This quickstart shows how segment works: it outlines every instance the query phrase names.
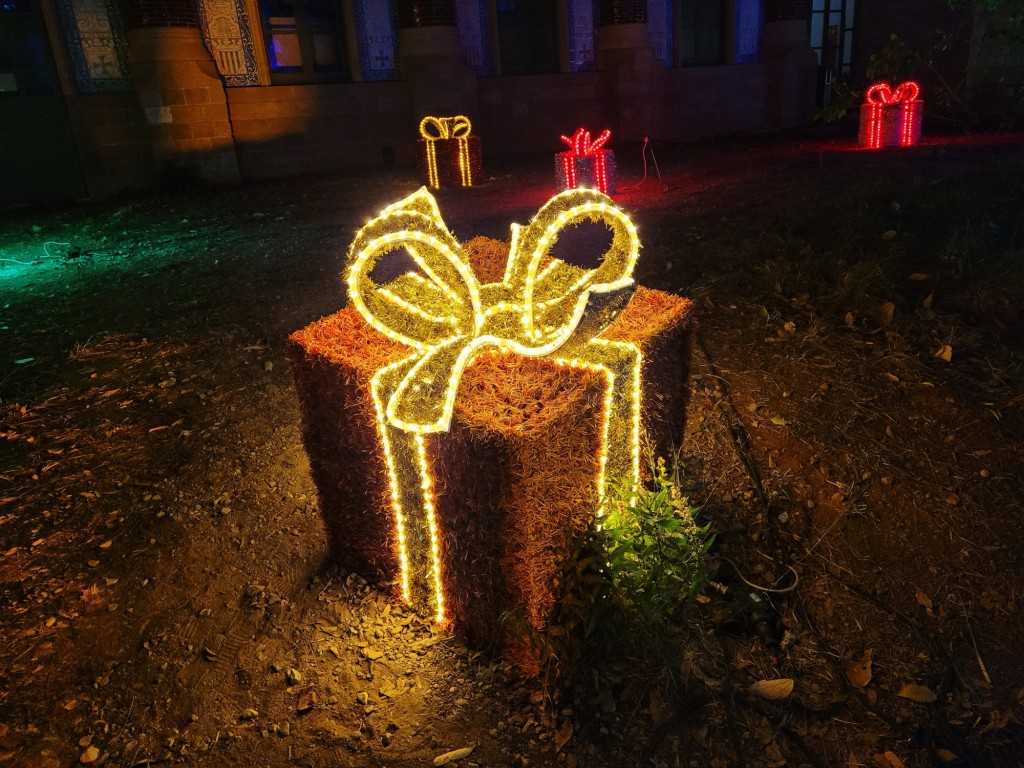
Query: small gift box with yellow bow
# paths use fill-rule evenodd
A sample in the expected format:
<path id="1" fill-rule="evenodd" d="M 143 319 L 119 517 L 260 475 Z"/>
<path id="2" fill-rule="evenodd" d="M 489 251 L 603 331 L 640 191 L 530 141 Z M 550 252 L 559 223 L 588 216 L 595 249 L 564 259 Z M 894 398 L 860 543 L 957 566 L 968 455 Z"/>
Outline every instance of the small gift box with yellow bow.
<path id="1" fill-rule="evenodd" d="M 511 246 L 481 237 L 461 245 L 444 224 L 433 197 L 424 189 L 389 207 L 359 231 L 350 248 L 346 276 L 350 306 L 291 335 L 290 356 L 303 416 L 303 435 L 334 559 L 480 645 L 502 642 L 502 617 L 517 614 L 537 630 L 544 628 L 554 604 L 561 560 L 598 510 L 600 499 L 612 484 L 637 487 L 642 444 L 665 456 L 682 443 L 687 395 L 692 302 L 635 285 L 631 275 L 640 244 L 626 213 L 597 191 L 571 190 L 551 198 L 527 226 L 513 225 Z M 611 230 L 611 244 L 598 267 L 589 270 L 551 256 L 551 249 L 565 229 L 596 220 Z M 529 670 L 529 653 L 516 659 Z"/>
<path id="2" fill-rule="evenodd" d="M 419 156 L 421 175 L 427 186 L 436 189 L 444 187 L 468 187 L 478 185 L 484 179 L 480 139 L 471 135 L 471 121 L 462 115 L 451 117 L 424 117 L 420 124 Z"/>

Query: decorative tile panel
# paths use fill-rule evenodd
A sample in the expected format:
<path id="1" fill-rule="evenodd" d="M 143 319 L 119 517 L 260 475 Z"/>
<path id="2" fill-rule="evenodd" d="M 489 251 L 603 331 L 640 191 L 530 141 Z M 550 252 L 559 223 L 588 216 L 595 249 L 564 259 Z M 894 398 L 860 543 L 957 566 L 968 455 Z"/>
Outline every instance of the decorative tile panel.
<path id="1" fill-rule="evenodd" d="M 674 66 L 673 35 L 673 0 L 649 0 L 647 16 L 648 33 L 651 41 L 653 53 L 662 63 L 666 67 Z"/>
<path id="2" fill-rule="evenodd" d="M 574 72 L 595 70 L 596 66 L 596 60 L 595 53 L 597 41 L 596 36 L 596 27 L 597 15 L 595 9 L 595 0 L 567 0 L 567 14 L 569 57 L 569 69 Z"/>
<path id="3" fill-rule="evenodd" d="M 197 0 L 203 38 L 227 86 L 248 86 L 261 84 L 251 30 L 248 9 L 244 0 Z"/>
<path id="4" fill-rule="evenodd" d="M 398 79 L 397 40 L 395 17 L 392 0 L 354 0 L 353 7 L 363 79 L 367 81 L 381 81 Z"/>
<path id="5" fill-rule="evenodd" d="M 131 90 L 133 86 L 129 70 L 127 41 L 119 8 L 116 0 L 58 0 L 57 4 L 62 29 L 67 45 L 78 90 L 83 93 Z"/>
<path id="6" fill-rule="evenodd" d="M 492 63 L 488 6 L 487 0 L 456 0 L 456 14 L 459 38 L 467 64 L 480 76 L 490 76 L 492 72 Z"/>
<path id="7" fill-rule="evenodd" d="M 735 9 L 735 60 L 736 64 L 757 63 L 760 58 L 760 48 L 763 26 L 763 0 L 736 0 Z"/>

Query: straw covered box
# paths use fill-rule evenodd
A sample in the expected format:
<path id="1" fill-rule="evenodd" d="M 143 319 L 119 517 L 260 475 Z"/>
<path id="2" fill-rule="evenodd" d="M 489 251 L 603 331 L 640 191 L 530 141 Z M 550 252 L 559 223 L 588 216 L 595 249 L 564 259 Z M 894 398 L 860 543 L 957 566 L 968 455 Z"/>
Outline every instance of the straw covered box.
<path id="1" fill-rule="evenodd" d="M 597 506 L 595 480 L 606 379 L 596 371 L 560 366 L 548 359 L 483 353 L 463 374 L 450 431 L 426 436 L 426 453 L 434 479 L 446 612 L 453 629 L 477 644 L 501 644 L 502 616 L 517 610 L 537 630 L 544 628 L 557 598 L 557 576 L 575 536 L 586 528 Z M 370 387 L 375 371 L 408 355 L 408 348 L 379 334 L 350 306 L 291 335 L 289 354 L 301 406 L 303 435 L 332 557 L 380 588 L 397 592 L 398 548 L 387 473 Z M 635 344 L 643 353 L 642 432 L 657 454 L 665 457 L 682 443 L 688 394 L 689 360 L 694 325 L 690 300 L 640 286 L 630 303 L 602 337 Z M 480 282 L 499 280 L 508 254 L 508 245 L 481 237 L 464 244 Z"/>

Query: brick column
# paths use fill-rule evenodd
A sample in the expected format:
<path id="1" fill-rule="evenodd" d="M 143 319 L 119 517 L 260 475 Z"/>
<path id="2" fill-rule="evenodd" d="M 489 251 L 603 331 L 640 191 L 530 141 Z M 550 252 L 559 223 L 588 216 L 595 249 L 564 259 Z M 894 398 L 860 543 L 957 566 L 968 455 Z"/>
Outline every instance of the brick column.
<path id="1" fill-rule="evenodd" d="M 196 173 L 201 180 L 214 184 L 237 183 L 240 178 L 224 86 L 212 58 L 201 37 L 195 0 L 123 0 L 122 8 L 128 37 L 130 62 L 139 102 L 149 129 L 151 143 L 157 169 L 181 168 Z"/>
<path id="2" fill-rule="evenodd" d="M 597 50 L 597 66 L 604 76 L 608 113 L 612 118 L 612 130 L 617 142 L 642 141 L 645 136 L 657 137 L 663 132 L 664 120 L 663 90 L 664 76 L 663 64 L 654 56 L 647 30 L 646 2 L 642 0 L 601 0 Z"/>
<path id="3" fill-rule="evenodd" d="M 443 116 L 464 114 L 475 121 L 480 116 L 476 76 L 464 61 L 456 23 L 454 0 L 398 0 L 396 6 L 399 31 L 398 54 L 401 79 L 410 83 L 410 93 L 416 121 L 427 115 Z M 416 125 L 410 125 L 410 131 L 416 131 Z"/>
<path id="4" fill-rule="evenodd" d="M 814 104 L 817 79 L 817 59 L 810 45 L 808 23 L 811 5 L 810 0 L 765 0 L 765 25 L 762 43 L 762 61 L 764 67 L 768 125 L 772 127 L 781 128 L 803 125 L 810 121 Z"/>

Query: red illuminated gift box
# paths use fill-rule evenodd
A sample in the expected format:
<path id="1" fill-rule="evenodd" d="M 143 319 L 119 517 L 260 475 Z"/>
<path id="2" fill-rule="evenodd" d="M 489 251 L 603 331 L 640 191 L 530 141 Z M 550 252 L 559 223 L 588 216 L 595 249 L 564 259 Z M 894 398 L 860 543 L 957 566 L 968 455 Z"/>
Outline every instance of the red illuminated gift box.
<path id="1" fill-rule="evenodd" d="M 920 138 L 924 103 L 919 98 L 919 86 L 914 81 L 906 81 L 893 90 L 888 83 L 876 83 L 867 90 L 865 103 L 861 106 L 859 136 L 859 145 L 871 149 L 895 146 L 913 146 L 919 143 Z"/>
<path id="2" fill-rule="evenodd" d="M 614 151 L 603 148 L 610 136 L 610 130 L 605 130 L 593 141 L 589 131 L 579 127 L 572 137 L 563 135 L 559 138 L 569 146 L 569 150 L 555 155 L 556 186 L 559 191 L 576 188 L 591 188 L 610 195 L 616 193 L 616 165 Z"/>
<path id="3" fill-rule="evenodd" d="M 471 135 L 471 122 L 466 116 L 450 117 L 424 117 L 420 124 L 419 160 L 422 179 L 430 187 L 436 189 L 444 187 L 470 187 L 481 183 L 484 177 L 480 139 Z"/>

